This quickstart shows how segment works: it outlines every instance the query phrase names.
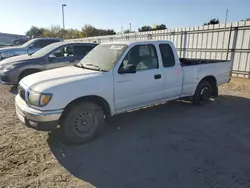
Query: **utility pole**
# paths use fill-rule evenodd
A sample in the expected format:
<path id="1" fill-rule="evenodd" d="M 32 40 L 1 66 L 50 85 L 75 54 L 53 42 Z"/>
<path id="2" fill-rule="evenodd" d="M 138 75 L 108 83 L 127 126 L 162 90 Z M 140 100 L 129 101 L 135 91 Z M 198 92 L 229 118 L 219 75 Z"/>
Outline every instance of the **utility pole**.
<path id="1" fill-rule="evenodd" d="M 65 27 L 64 14 L 64 8 L 66 5 L 67 4 L 62 4 L 62 18 L 63 24 L 63 28 L 65 31 Z"/>
<path id="2" fill-rule="evenodd" d="M 121 33 L 124 34 L 123 24 L 122 26 L 121 24 Z"/>
<path id="3" fill-rule="evenodd" d="M 225 38 L 226 28 L 228 16 L 228 9 L 226 9 L 226 14 L 225 21 L 224 30 L 223 37 L 222 46 L 221 57 L 221 59 L 224 51 L 224 44 Z M 230 39 L 229 38 L 229 40 L 230 40 Z"/>
<path id="4" fill-rule="evenodd" d="M 130 34 L 131 32 L 131 23 L 129 23 L 130 27 Z"/>
<path id="5" fill-rule="evenodd" d="M 225 26 L 227 23 L 228 13 L 228 9 L 226 9 L 226 15 L 225 22 Z"/>

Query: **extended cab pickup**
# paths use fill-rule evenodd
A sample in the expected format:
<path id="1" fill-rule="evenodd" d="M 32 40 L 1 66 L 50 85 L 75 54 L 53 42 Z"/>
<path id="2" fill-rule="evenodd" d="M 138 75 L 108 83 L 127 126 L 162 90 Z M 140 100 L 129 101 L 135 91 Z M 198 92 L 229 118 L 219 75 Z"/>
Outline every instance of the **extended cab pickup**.
<path id="1" fill-rule="evenodd" d="M 179 59 L 173 44 L 168 41 L 121 41 L 119 42 L 102 44 L 96 47 L 75 66 L 65 67 L 33 74 L 22 79 L 18 88 L 18 94 L 15 100 L 17 117 L 29 127 L 46 130 L 59 125 L 65 140 L 73 142 L 84 142 L 95 136 L 102 126 L 104 120 L 109 118 L 114 115 L 153 104 L 185 97 L 192 97 L 193 103 L 198 104 L 205 102 L 212 96 L 218 96 L 218 86 L 230 81 L 231 61 L 184 59 Z"/>

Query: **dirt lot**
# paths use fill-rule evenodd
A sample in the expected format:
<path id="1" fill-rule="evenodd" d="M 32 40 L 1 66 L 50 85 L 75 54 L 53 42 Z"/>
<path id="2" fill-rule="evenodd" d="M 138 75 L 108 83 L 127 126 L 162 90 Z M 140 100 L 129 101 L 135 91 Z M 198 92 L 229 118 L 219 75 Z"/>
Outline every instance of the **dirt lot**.
<path id="1" fill-rule="evenodd" d="M 0 187 L 42 187 L 46 188 L 53 187 L 103 187 L 107 188 L 132 187 L 156 188 L 167 187 L 193 188 L 198 187 L 218 188 L 231 187 L 250 187 L 250 85 L 250 80 L 234 79 L 231 83 L 220 87 L 220 97 L 203 106 L 198 107 L 186 102 L 178 101 L 143 110 L 117 116 L 114 120 L 114 125 L 107 127 L 101 136 L 93 141 L 81 146 L 66 146 L 60 143 L 56 133 L 37 132 L 22 125 L 15 116 L 14 103 L 15 89 L 8 86 L 0 86 Z"/>

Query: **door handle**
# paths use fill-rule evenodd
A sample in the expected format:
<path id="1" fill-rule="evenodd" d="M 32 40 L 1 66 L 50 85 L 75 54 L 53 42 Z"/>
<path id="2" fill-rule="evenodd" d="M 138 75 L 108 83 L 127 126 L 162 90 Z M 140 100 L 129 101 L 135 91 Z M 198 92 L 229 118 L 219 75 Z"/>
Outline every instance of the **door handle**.
<path id="1" fill-rule="evenodd" d="M 154 79 L 161 79 L 161 74 L 156 74 L 158 75 L 154 75 Z"/>

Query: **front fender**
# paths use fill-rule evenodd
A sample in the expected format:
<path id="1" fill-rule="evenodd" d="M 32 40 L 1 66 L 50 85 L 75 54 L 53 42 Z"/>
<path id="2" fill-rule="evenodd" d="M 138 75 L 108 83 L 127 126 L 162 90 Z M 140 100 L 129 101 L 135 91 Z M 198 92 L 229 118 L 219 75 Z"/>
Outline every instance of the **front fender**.
<path id="1" fill-rule="evenodd" d="M 41 64 L 28 64 L 26 65 L 22 65 L 24 66 L 20 67 L 20 74 L 25 71 L 31 69 L 36 69 L 40 71 L 44 71 L 45 70 L 45 66 Z"/>
<path id="2" fill-rule="evenodd" d="M 97 96 L 103 98 L 108 104 L 109 105 L 111 114 L 114 114 L 114 106 L 113 85 L 113 80 L 111 74 L 106 74 L 108 75 L 104 76 L 90 78 L 86 80 L 80 80 L 70 83 L 60 83 L 60 80 L 58 80 L 58 85 L 55 86 L 47 89 L 42 92 L 47 93 L 52 93 L 52 97 L 51 100 L 48 105 L 47 105 L 38 109 L 43 110 L 48 110 L 63 109 L 69 104 L 73 101 L 80 98 L 90 96 Z"/>

